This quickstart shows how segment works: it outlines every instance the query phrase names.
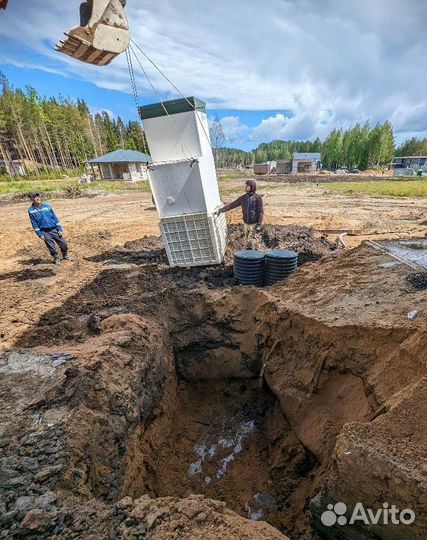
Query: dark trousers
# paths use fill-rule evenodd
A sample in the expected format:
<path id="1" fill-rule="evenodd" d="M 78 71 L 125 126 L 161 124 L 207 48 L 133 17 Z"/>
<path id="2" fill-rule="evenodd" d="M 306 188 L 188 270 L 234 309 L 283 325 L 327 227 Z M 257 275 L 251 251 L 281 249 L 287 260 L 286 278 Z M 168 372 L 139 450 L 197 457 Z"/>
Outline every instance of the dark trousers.
<path id="1" fill-rule="evenodd" d="M 59 247 L 63 256 L 67 255 L 68 248 L 67 243 L 64 238 L 60 237 L 56 230 L 52 230 L 50 231 L 43 231 L 44 240 L 49 251 L 52 257 L 58 257 L 58 251 L 56 245 L 56 243 Z"/>

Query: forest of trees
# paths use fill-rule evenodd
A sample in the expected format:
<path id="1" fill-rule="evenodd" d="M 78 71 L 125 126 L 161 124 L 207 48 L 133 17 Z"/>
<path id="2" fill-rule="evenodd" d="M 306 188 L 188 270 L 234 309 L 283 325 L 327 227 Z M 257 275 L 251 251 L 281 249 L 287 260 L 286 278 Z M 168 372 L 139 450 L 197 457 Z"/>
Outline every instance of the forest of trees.
<path id="1" fill-rule="evenodd" d="M 340 130 L 333 130 L 323 143 L 322 148 L 322 160 L 325 165 L 331 167 L 335 167 L 344 166 L 348 168 L 357 168 L 363 170 L 372 167 L 385 167 L 394 160 L 395 150 L 393 128 L 390 122 L 387 121 L 382 124 L 378 124 L 372 128 L 367 121 L 363 126 L 356 124 L 353 128 L 343 132 Z"/>
<path id="2" fill-rule="evenodd" d="M 427 156 L 427 138 L 421 139 L 411 138 L 398 147 L 396 151 L 396 156 Z"/>
<path id="3" fill-rule="evenodd" d="M 14 89 L 10 87 L 6 78 L 0 72 L 0 159 L 7 163 L 14 159 L 18 159 L 25 164 L 28 170 L 38 176 L 45 173 L 80 168 L 87 159 L 119 148 L 132 149 L 148 152 L 143 131 L 139 122 L 125 122 L 119 117 L 113 120 L 106 111 L 92 115 L 84 100 L 73 101 L 64 97 L 52 98 L 42 98 L 33 87 L 27 86 L 24 90 Z"/>
<path id="4" fill-rule="evenodd" d="M 0 71 L 0 159 L 7 163 L 14 159 L 18 159 L 27 166 L 28 171 L 38 176 L 63 170 L 81 168 L 86 160 L 119 148 L 133 149 L 149 153 L 143 130 L 139 122 L 133 121 L 125 123 L 119 116 L 115 120 L 106 112 L 92 114 L 84 100 L 73 101 L 62 96 L 47 98 L 42 97 L 29 85 L 23 90 L 12 88 Z M 427 139 L 409 139 L 396 150 L 391 122 L 371 126 L 367 121 L 362 127 L 359 123 L 347 130 L 334 129 L 325 140 L 303 141 L 279 140 L 261 144 L 255 149 L 249 152 L 238 149 L 225 147 L 226 140 L 219 117 L 215 117 L 210 124 L 211 139 L 217 168 L 249 167 L 253 164 L 280 159 L 290 159 L 295 152 L 321 152 L 324 167 L 336 168 L 340 167 L 366 169 L 370 167 L 385 167 L 398 155 L 427 155 Z"/>
<path id="5" fill-rule="evenodd" d="M 218 124 L 219 120 L 215 119 L 212 124 L 216 127 L 210 131 L 215 135 L 212 140 L 217 160 L 218 166 L 223 168 L 242 166 L 280 159 L 291 159 L 295 152 L 321 152 L 323 166 L 329 168 L 356 168 L 363 170 L 372 167 L 384 168 L 393 161 L 395 156 L 412 155 L 427 155 L 427 139 L 420 140 L 415 138 L 410 139 L 396 149 L 394 141 L 393 127 L 390 122 L 379 123 L 372 128 L 367 121 L 363 126 L 357 123 L 351 129 L 345 130 L 334 129 L 323 142 L 318 137 L 313 141 L 276 140 L 269 143 L 263 143 L 249 153 L 237 149 L 221 147 L 225 138 Z"/>

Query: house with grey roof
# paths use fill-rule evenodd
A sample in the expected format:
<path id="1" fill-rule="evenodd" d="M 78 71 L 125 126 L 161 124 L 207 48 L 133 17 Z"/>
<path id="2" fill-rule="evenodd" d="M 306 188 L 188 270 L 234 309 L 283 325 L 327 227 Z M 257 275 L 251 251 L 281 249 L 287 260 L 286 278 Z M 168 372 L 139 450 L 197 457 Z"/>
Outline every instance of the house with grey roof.
<path id="1" fill-rule="evenodd" d="M 401 157 L 396 157 L 394 163 L 390 164 L 389 169 L 393 170 L 393 176 L 411 176 L 417 174 L 422 176 L 423 174 L 427 173 L 427 156 L 399 156 Z"/>
<path id="2" fill-rule="evenodd" d="M 120 149 L 92 159 L 87 162 L 88 168 L 91 172 L 94 178 L 99 177 L 104 180 L 121 180 L 136 181 L 148 179 L 148 165 L 152 161 L 150 155 L 134 150 L 128 150 Z"/>

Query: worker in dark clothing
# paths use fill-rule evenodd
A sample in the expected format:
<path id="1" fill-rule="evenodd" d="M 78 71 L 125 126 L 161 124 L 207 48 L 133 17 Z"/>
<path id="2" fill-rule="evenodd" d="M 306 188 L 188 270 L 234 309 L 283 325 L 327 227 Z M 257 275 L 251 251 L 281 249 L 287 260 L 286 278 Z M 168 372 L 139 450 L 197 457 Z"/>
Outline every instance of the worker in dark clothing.
<path id="1" fill-rule="evenodd" d="M 245 186 L 245 194 L 241 196 L 234 201 L 220 209 L 218 213 L 226 212 L 233 209 L 240 207 L 242 208 L 244 227 L 244 245 L 245 249 L 256 249 L 255 243 L 256 237 L 256 232 L 259 230 L 263 220 L 263 201 L 261 196 L 256 193 L 256 182 L 253 180 L 247 180 Z"/>
<path id="2" fill-rule="evenodd" d="M 42 203 L 41 198 L 39 193 L 31 192 L 28 196 L 33 203 L 28 209 L 31 224 L 38 237 L 44 241 L 52 257 L 55 264 L 59 264 L 61 260 L 57 248 L 58 244 L 64 260 L 73 260 L 67 255 L 68 249 L 67 243 L 63 237 L 63 229 L 61 224 L 54 211 L 50 205 L 46 203 Z"/>

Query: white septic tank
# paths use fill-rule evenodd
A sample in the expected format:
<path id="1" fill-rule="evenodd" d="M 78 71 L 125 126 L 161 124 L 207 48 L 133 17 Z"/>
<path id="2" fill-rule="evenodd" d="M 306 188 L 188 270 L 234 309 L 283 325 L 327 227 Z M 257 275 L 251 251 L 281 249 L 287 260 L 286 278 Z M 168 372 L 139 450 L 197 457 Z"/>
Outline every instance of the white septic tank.
<path id="1" fill-rule="evenodd" d="M 153 162 L 149 167 L 149 179 L 156 206 L 160 219 L 160 226 L 169 262 L 173 266 L 193 266 L 220 263 L 224 255 L 226 244 L 226 223 L 225 214 L 213 215 L 221 205 L 214 160 L 210 143 L 208 123 L 204 101 L 191 97 L 142 106 L 139 109 Z"/>

